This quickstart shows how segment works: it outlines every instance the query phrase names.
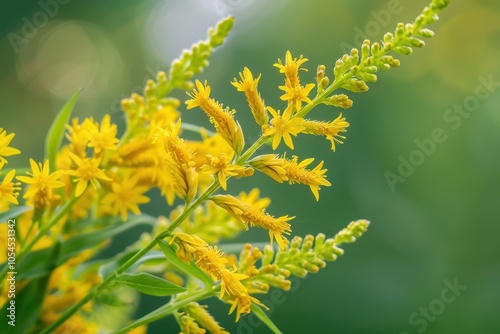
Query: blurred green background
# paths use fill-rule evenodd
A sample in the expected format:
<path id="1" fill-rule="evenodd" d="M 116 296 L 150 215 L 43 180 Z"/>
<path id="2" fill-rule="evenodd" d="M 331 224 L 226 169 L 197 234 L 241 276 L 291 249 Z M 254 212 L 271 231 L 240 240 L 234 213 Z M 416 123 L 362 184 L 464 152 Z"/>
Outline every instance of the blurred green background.
<path id="1" fill-rule="evenodd" d="M 269 212 L 296 215 L 293 226 L 294 235 L 323 232 L 331 236 L 352 220 L 366 218 L 373 222 L 368 233 L 355 244 L 346 246 L 346 254 L 316 275 L 302 281 L 272 308 L 271 317 L 284 333 L 456 333 L 500 333 L 500 217 L 500 84 L 493 84 L 487 98 L 476 99 L 476 87 L 485 80 L 500 82 L 500 3 L 495 0 L 470 1 L 454 1 L 432 28 L 437 36 L 410 57 L 401 57 L 402 67 L 379 74 L 379 81 L 365 94 L 350 94 L 355 106 L 344 113 L 351 125 L 344 145 L 332 154 L 325 139 L 299 136 L 294 155 L 324 159 L 332 186 L 323 189 L 318 203 L 306 187 L 275 184 L 259 174 L 249 181 L 231 181 L 229 189 L 234 194 L 260 183 L 262 194 L 273 199 Z M 343 0 L 321 1 L 279 0 L 93 1 L 59 1 L 57 7 L 34 1 L 10 2 L 2 6 L 0 25 L 0 126 L 17 134 L 12 144 L 24 153 L 9 160 L 9 167 L 27 165 L 28 156 L 42 160 L 44 136 L 56 111 L 79 86 L 85 89 L 74 112 L 77 117 L 92 116 L 98 119 L 109 112 L 116 123 L 123 124 L 118 100 L 139 89 L 158 69 L 166 69 L 182 49 L 205 37 L 207 28 L 228 14 L 234 14 L 237 22 L 228 42 L 213 55 L 210 67 L 197 78 L 209 80 L 214 97 L 237 110 L 249 143 L 259 135 L 242 96 L 229 83 L 247 65 L 255 74 L 263 72 L 260 87 L 267 104 L 281 108 L 278 86 L 283 80 L 272 64 L 287 51 L 310 58 L 302 75 L 303 82 L 313 81 L 317 64 L 325 64 L 330 72 L 346 45 L 357 46 L 364 35 L 375 41 L 401 21 L 411 21 L 428 2 L 405 0 Z M 227 307 L 216 300 L 210 300 L 211 311 L 231 333 L 269 333 L 251 317 L 245 317 L 239 325 L 227 314 Z M 387 182 L 387 172 L 397 173 L 402 159 L 415 161 L 418 167 L 392 186 Z M 443 130 L 446 140 L 436 144 L 430 155 L 421 154 L 415 141 L 426 142 L 436 128 Z M 152 325 L 148 333 L 178 333 L 178 328 L 171 318 Z M 310 116 L 332 120 L 339 111 L 320 107 Z M 464 287 L 452 302 L 442 303 L 453 294 L 443 289 L 455 282 Z M 187 121 L 207 124 L 198 109 L 182 115 Z M 239 241 L 266 241 L 266 232 L 240 236 Z M 147 209 L 165 215 L 169 210 L 162 201 L 157 201 Z M 141 315 L 162 301 L 154 300 L 139 305 Z M 470 113 L 461 115 L 448 110 L 465 103 Z M 24 44 L 12 34 L 27 37 Z M 35 23 L 34 31 L 25 22 Z"/>

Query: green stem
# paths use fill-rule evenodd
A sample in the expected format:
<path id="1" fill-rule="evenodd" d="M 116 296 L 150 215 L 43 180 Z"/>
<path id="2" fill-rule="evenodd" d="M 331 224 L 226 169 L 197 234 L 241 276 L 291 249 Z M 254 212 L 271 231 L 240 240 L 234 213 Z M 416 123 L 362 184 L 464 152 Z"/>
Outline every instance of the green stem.
<path id="1" fill-rule="evenodd" d="M 316 96 L 312 101 L 312 103 L 307 105 L 299 111 L 295 117 L 304 117 L 314 108 L 322 102 L 325 98 L 329 97 L 332 93 L 343 85 L 345 81 L 353 77 L 353 75 L 350 71 L 342 76 L 337 80 L 337 79 L 328 87 L 321 93 Z"/>
<path id="2" fill-rule="evenodd" d="M 266 142 L 268 138 L 261 135 L 252 145 L 252 146 L 247 149 L 238 159 L 236 162 L 237 165 L 241 165 L 245 164 L 254 153 Z"/>
<path id="3" fill-rule="evenodd" d="M 122 328 L 112 332 L 109 334 L 119 334 L 126 333 L 131 330 L 140 326 L 145 325 L 163 318 L 172 314 L 181 308 L 192 302 L 195 302 L 214 296 L 214 290 L 210 290 L 208 291 L 201 291 L 188 297 L 165 305 L 153 311 L 147 315 L 128 325 Z"/>
<path id="4" fill-rule="evenodd" d="M 83 306 L 88 302 L 103 289 L 108 286 L 111 285 L 118 275 L 122 273 L 128 269 L 155 246 L 157 242 L 156 239 L 154 239 L 149 243 L 126 262 L 121 266 L 112 274 L 102 282 L 87 293 L 83 298 L 73 305 L 63 313 L 61 315 L 56 321 L 42 331 L 41 334 L 51 333 L 50 332 L 58 327 L 79 310 Z"/>
<path id="5" fill-rule="evenodd" d="M 126 262 L 122 265 L 111 275 L 98 285 L 88 292 L 86 296 L 68 309 L 53 323 L 42 331 L 41 334 L 46 334 L 57 328 L 80 309 L 84 305 L 92 299 L 102 289 L 112 284 L 116 277 L 127 270 L 156 245 L 158 240 L 172 234 L 175 229 L 186 219 L 189 217 L 194 210 L 208 199 L 214 192 L 220 188 L 220 184 L 216 178 L 213 183 L 195 200 L 187 205 L 179 216 L 167 227 L 165 231 L 160 234 Z M 237 164 L 243 165 L 251 155 L 252 156 L 268 139 L 262 136 L 238 159 Z M 177 303 L 169 304 L 167 310 L 171 310 L 168 315 L 182 306 L 192 301 L 202 299 L 214 293 L 211 291 L 205 291 L 199 295 L 184 299 Z M 134 326 L 130 325 L 114 333 L 120 333 L 138 326 L 135 322 Z M 163 312 L 160 318 L 165 316 Z M 149 321 L 150 322 L 156 319 Z"/>
<path id="6" fill-rule="evenodd" d="M 195 209 L 204 202 L 218 189 L 219 189 L 220 185 L 216 178 L 213 183 L 194 201 L 190 203 L 186 206 L 181 214 L 173 221 L 171 225 L 169 225 L 165 231 L 159 235 L 170 235 L 184 220 L 188 218 Z"/>
<path id="7" fill-rule="evenodd" d="M 74 314 L 83 306 L 88 302 L 102 289 L 112 284 L 117 277 L 128 269 L 153 248 L 157 244 L 157 240 L 171 234 L 192 212 L 220 187 L 219 181 L 214 181 L 210 187 L 206 189 L 204 193 L 186 207 L 183 211 L 172 223 L 165 231 L 161 233 L 120 267 L 111 275 L 98 285 L 88 292 L 86 296 L 68 309 L 53 323 L 42 331 L 41 334 L 49 333 L 58 327 Z"/>

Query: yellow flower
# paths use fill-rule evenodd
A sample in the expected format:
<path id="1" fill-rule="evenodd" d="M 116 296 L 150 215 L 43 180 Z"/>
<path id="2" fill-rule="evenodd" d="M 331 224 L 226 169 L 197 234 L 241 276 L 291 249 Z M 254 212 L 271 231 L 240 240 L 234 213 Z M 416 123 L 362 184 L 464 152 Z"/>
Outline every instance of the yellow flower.
<path id="1" fill-rule="evenodd" d="M 198 188 L 198 173 L 195 168 L 195 164 L 192 160 L 193 155 L 187 148 L 183 140 L 178 135 L 180 131 L 181 121 L 180 118 L 175 124 L 171 123 L 168 129 L 157 128 L 158 130 L 154 137 L 154 142 L 156 143 L 163 144 L 164 150 L 167 154 L 164 160 L 166 163 L 165 165 L 167 170 L 163 171 L 164 172 L 171 173 L 172 178 L 175 180 L 173 186 L 176 192 L 188 202 L 192 200 L 195 196 Z M 167 194 L 169 193 L 167 188 L 161 190 L 167 190 Z"/>
<path id="2" fill-rule="evenodd" d="M 263 126 L 263 136 L 270 136 L 274 135 L 272 145 L 273 151 L 277 148 L 280 143 L 282 138 L 284 139 L 286 145 L 292 149 L 295 149 L 292 140 L 291 135 L 296 136 L 305 129 L 303 125 L 302 127 L 303 118 L 297 117 L 292 117 L 292 109 L 289 105 L 285 110 L 282 115 L 271 107 L 268 107 L 269 112 L 272 114 L 273 118 L 270 122 L 272 126 L 267 125 Z"/>
<path id="3" fill-rule="evenodd" d="M 314 196 L 317 201 L 319 200 L 319 194 L 320 186 L 331 186 L 331 183 L 326 179 L 324 174 L 326 173 L 327 169 L 321 169 L 324 162 L 322 161 L 312 170 L 305 168 L 314 161 L 314 158 L 306 159 L 299 163 L 297 163 L 297 156 L 293 156 L 292 160 L 288 160 L 289 163 L 284 168 L 287 173 L 289 184 L 298 183 L 304 184 L 309 186 Z"/>
<path id="4" fill-rule="evenodd" d="M 233 299 L 232 304 L 232 305 L 229 312 L 230 315 L 236 308 L 236 320 L 234 321 L 238 322 L 241 314 L 246 314 L 250 313 L 251 309 L 251 304 L 253 303 L 265 308 L 265 309 L 269 309 L 257 299 L 249 295 L 241 295 Z"/>
<path id="5" fill-rule="evenodd" d="M 18 186 L 21 184 L 12 181 L 15 175 L 15 170 L 10 170 L 6 175 L 0 185 L 0 201 L 16 205 L 18 205 L 17 197 L 21 188 Z M 3 204 L 0 204 L 0 208 L 3 207 Z"/>
<path id="6" fill-rule="evenodd" d="M 30 159 L 31 172 L 26 173 L 32 177 L 22 176 L 16 176 L 17 180 L 30 185 L 22 198 L 29 199 L 29 202 L 33 204 L 35 208 L 46 208 L 50 207 L 61 198 L 58 195 L 54 194 L 53 190 L 64 186 L 64 183 L 59 180 L 61 173 L 57 171 L 50 174 L 48 160 L 46 160 L 42 167 L 42 163 L 37 164 L 33 159 Z"/>
<path id="7" fill-rule="evenodd" d="M 284 249 L 288 241 L 282 234 L 290 234 L 291 230 L 289 221 L 294 218 L 287 215 L 276 218 L 269 215 L 262 209 L 260 209 L 245 203 L 230 195 L 215 195 L 212 199 L 216 204 L 225 209 L 248 228 L 248 225 L 260 227 L 269 231 L 271 245 L 275 239 L 281 249 Z"/>
<path id="8" fill-rule="evenodd" d="M 315 85 L 313 84 L 307 84 L 304 88 L 300 83 L 299 74 L 299 70 L 306 70 L 299 67 L 309 59 L 301 57 L 299 59 L 295 58 L 292 58 L 291 52 L 287 50 L 285 64 L 283 65 L 280 59 L 273 66 L 277 67 L 285 76 L 285 86 L 279 86 L 279 88 L 285 92 L 280 98 L 285 101 L 288 101 L 289 106 L 294 107 L 296 112 L 300 110 L 303 102 L 312 103 L 308 96 Z"/>
<path id="9" fill-rule="evenodd" d="M 294 107 L 297 112 L 302 108 L 302 101 L 312 105 L 312 100 L 308 97 L 311 91 L 315 85 L 313 84 L 308 84 L 304 87 L 300 85 L 292 86 L 287 83 L 285 86 L 280 86 L 278 87 L 286 93 L 279 97 L 282 101 L 286 101 Z"/>
<path id="10" fill-rule="evenodd" d="M 279 183 L 283 183 L 284 181 L 288 181 L 288 177 L 285 168 L 288 163 L 286 159 L 280 158 L 275 154 L 266 154 L 264 155 L 260 155 L 249 161 L 250 165 L 267 175 Z"/>
<path id="11" fill-rule="evenodd" d="M 231 146 L 236 153 L 240 153 L 243 149 L 244 145 L 244 139 L 242 129 L 238 122 L 234 120 L 234 115 L 235 111 L 228 108 L 224 108 L 215 100 L 210 98 L 210 94 L 211 90 L 206 81 L 203 85 L 200 81 L 196 80 L 196 88 L 188 95 L 192 98 L 186 101 L 187 109 L 191 109 L 195 107 L 200 107 L 206 114 L 209 117 L 210 121 L 221 135 Z"/>
<path id="12" fill-rule="evenodd" d="M 237 88 L 237 91 L 244 92 L 251 111 L 257 123 L 262 126 L 268 122 L 268 117 L 266 109 L 265 104 L 259 93 L 257 89 L 261 74 L 255 80 L 250 70 L 246 66 L 242 74 L 240 71 L 239 75 L 241 80 L 240 82 L 235 79 L 232 83 L 233 86 Z"/>
<path id="13" fill-rule="evenodd" d="M 98 155 L 105 150 L 111 150 L 116 149 L 116 144 L 118 143 L 118 139 L 116 137 L 117 132 L 117 128 L 116 124 L 111 124 L 110 119 L 110 115 L 105 115 L 99 128 L 97 123 L 92 120 L 91 119 L 86 130 L 87 139 L 89 140 L 88 147 L 93 147 L 96 155 Z"/>
<path id="14" fill-rule="evenodd" d="M 270 204 L 271 200 L 270 199 L 266 197 L 262 198 L 259 197 L 261 191 L 257 188 L 253 188 L 249 193 L 241 192 L 239 195 L 239 199 L 244 203 L 251 205 L 259 209 L 263 209 L 267 208 Z"/>
<path id="15" fill-rule="evenodd" d="M 220 157 L 209 156 L 210 160 L 210 165 L 206 165 L 202 166 L 202 173 L 213 174 L 217 173 L 219 182 L 224 190 L 228 189 L 227 188 L 227 178 L 234 176 L 240 177 L 251 176 L 253 173 L 253 169 L 242 166 L 236 165 L 230 163 L 231 158 L 224 153 L 219 156 Z"/>
<path id="16" fill-rule="evenodd" d="M 119 212 L 123 222 L 127 219 L 128 210 L 137 215 L 141 213 L 138 204 L 141 204 L 149 202 L 149 198 L 143 195 L 148 189 L 148 187 L 137 185 L 138 178 L 133 176 L 127 176 L 117 182 L 113 182 L 112 187 L 112 192 L 105 195 L 101 202 L 102 206 L 108 206 L 112 214 L 116 216 Z"/>
<path id="17" fill-rule="evenodd" d="M 210 333 L 225 334 L 231 334 L 223 329 L 219 324 L 210 314 L 206 309 L 206 306 L 202 306 L 195 302 L 191 302 L 186 306 L 184 308 L 188 314 L 192 317 L 202 326 L 207 329 Z"/>
<path id="18" fill-rule="evenodd" d="M 4 157 L 20 154 L 20 150 L 10 147 L 9 146 L 10 142 L 11 142 L 15 135 L 14 133 L 7 135 L 7 132 L 2 128 L 0 128 L 0 169 L 2 168 L 5 163 L 7 163 L 7 161 Z"/>
<path id="19" fill-rule="evenodd" d="M 195 319 L 187 315 L 180 313 L 182 314 L 175 313 L 176 319 L 178 323 L 181 330 L 182 331 L 178 334 L 205 334 L 206 330 L 202 328 L 200 328 L 198 323 L 195 320 Z"/>
<path id="20" fill-rule="evenodd" d="M 279 183 L 287 181 L 291 184 L 298 183 L 309 185 L 312 192 L 316 199 L 319 200 L 319 194 L 320 186 L 330 186 L 331 184 L 325 177 L 326 169 L 321 169 L 323 165 L 323 160 L 312 170 L 305 168 L 312 163 L 314 159 L 312 158 L 306 159 L 299 163 L 297 161 L 297 156 L 293 156 L 291 160 L 279 157 L 273 154 L 267 154 L 265 155 L 258 156 L 249 162 L 251 166 L 269 176 Z"/>
<path id="21" fill-rule="evenodd" d="M 307 69 L 299 68 L 303 64 L 309 60 L 301 55 L 299 59 L 295 58 L 292 58 L 291 52 L 287 50 L 285 58 L 285 63 L 283 66 L 281 59 L 278 59 L 278 63 L 273 64 L 273 66 L 278 68 L 280 73 L 285 74 L 285 80 L 289 82 L 291 86 L 297 86 L 300 84 L 298 74 L 299 70 L 307 71 Z"/>
<path id="22" fill-rule="evenodd" d="M 78 118 L 73 118 L 71 124 L 72 125 L 65 125 L 68 131 L 65 136 L 69 140 L 70 144 L 68 145 L 71 152 L 75 154 L 80 157 L 84 157 L 86 149 L 88 142 L 87 130 L 92 126 L 92 121 L 89 119 L 85 119 L 83 123 L 79 124 Z"/>
<path id="23" fill-rule="evenodd" d="M 241 314 L 250 313 L 250 306 L 252 302 L 265 307 L 257 299 L 250 296 L 247 288 L 240 282 L 248 277 L 248 275 L 241 274 L 227 268 L 227 260 L 219 250 L 215 247 L 210 246 L 200 238 L 196 236 L 183 233 L 176 233 L 171 242 L 176 242 L 179 246 L 176 253 L 180 259 L 189 262 L 194 259 L 196 264 L 213 279 L 221 281 L 221 289 L 219 299 L 225 297 L 234 302 L 231 308 L 230 313 L 237 307 L 237 322 Z"/>
<path id="24" fill-rule="evenodd" d="M 331 147 L 332 151 L 335 151 L 335 143 L 342 144 L 343 142 L 342 140 L 346 138 L 346 137 L 339 134 L 347 131 L 346 129 L 349 125 L 344 116 L 343 118 L 341 113 L 337 118 L 330 122 L 326 122 L 306 120 L 302 124 L 306 129 L 302 132 L 306 134 L 318 135 L 322 135 L 331 142 Z"/>
<path id="25" fill-rule="evenodd" d="M 78 183 L 75 192 L 75 196 L 78 197 L 84 192 L 90 182 L 95 189 L 97 189 L 98 179 L 105 181 L 112 181 L 99 167 L 100 161 L 97 159 L 86 158 L 82 159 L 69 151 L 69 154 L 76 166 L 76 170 L 70 170 L 65 172 L 70 175 L 77 177 L 73 181 Z"/>

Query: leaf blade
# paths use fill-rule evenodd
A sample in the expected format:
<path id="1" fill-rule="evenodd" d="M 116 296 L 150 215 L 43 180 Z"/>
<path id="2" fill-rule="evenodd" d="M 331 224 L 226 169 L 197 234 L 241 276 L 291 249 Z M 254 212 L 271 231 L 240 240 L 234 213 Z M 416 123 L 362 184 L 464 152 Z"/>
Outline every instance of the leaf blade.
<path id="1" fill-rule="evenodd" d="M 213 280 L 204 272 L 197 266 L 193 263 L 188 264 L 179 259 L 170 245 L 166 241 L 162 240 L 158 240 L 158 244 L 165 255 L 165 256 L 170 263 L 178 269 L 197 278 L 203 282 L 210 287 L 214 285 Z"/>
<path id="2" fill-rule="evenodd" d="M 150 295 L 163 297 L 168 296 L 186 291 L 186 289 L 171 282 L 154 275 L 148 273 L 142 272 L 143 273 L 134 274 L 124 273 L 119 275 L 115 280 L 117 282 L 128 286 L 140 292 Z"/>
<path id="3" fill-rule="evenodd" d="M 279 329 L 272 321 L 264 311 L 263 309 L 258 306 L 254 304 L 251 304 L 251 309 L 254 314 L 275 334 L 283 334 Z"/>
<path id="4" fill-rule="evenodd" d="M 55 168 L 56 156 L 58 151 L 64 138 L 65 126 L 69 119 L 73 110 L 75 104 L 81 92 L 81 88 L 80 90 L 76 91 L 66 103 L 60 110 L 54 119 L 50 127 L 45 140 L 45 157 L 49 160 L 50 170 L 55 172 Z"/>

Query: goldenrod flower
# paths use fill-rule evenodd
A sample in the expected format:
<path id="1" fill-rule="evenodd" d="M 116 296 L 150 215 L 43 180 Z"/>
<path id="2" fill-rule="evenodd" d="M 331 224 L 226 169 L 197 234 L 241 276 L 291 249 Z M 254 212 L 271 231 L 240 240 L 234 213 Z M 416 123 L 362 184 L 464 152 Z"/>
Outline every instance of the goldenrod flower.
<path id="1" fill-rule="evenodd" d="M 70 144 L 69 147 L 70 151 L 80 157 L 85 157 L 85 153 L 88 143 L 87 129 L 89 129 L 92 125 L 92 121 L 88 118 L 84 120 L 82 124 L 80 124 L 78 118 L 73 118 L 71 124 L 72 125 L 65 125 L 68 131 L 65 136 L 69 140 Z"/>
<path id="2" fill-rule="evenodd" d="M 203 327 L 207 329 L 211 333 L 216 334 L 231 334 L 223 329 L 219 324 L 210 314 L 207 310 L 207 306 L 202 306 L 195 302 L 188 303 L 188 305 L 184 307 L 185 311 L 192 317 Z"/>
<path id="3" fill-rule="evenodd" d="M 20 184 L 16 182 L 12 182 L 15 175 L 15 170 L 10 170 L 6 175 L 2 181 L 0 185 L 0 201 L 16 205 L 18 205 L 17 197 L 21 188 L 19 186 Z M 0 203 L 0 208 L 4 207 Z"/>
<path id="4" fill-rule="evenodd" d="M 270 241 L 271 245 L 275 239 L 280 248 L 284 249 L 288 241 L 282 234 L 290 234 L 291 230 L 289 221 L 294 218 L 287 215 L 276 218 L 271 216 L 263 210 L 247 204 L 230 195 L 215 195 L 212 199 L 216 204 L 225 209 L 248 228 L 248 225 L 260 227 L 269 231 Z"/>
<path id="5" fill-rule="evenodd" d="M 257 123 L 261 126 L 268 123 L 268 117 L 266 109 L 265 104 L 259 93 L 257 89 L 261 74 L 255 80 L 250 70 L 246 66 L 241 74 L 241 71 L 239 74 L 241 81 L 239 81 L 235 78 L 232 84 L 239 92 L 244 92 L 251 111 Z"/>
<path id="6" fill-rule="evenodd" d="M 197 265 L 213 279 L 221 281 L 221 289 L 219 297 L 221 299 L 225 296 L 234 302 L 230 310 L 231 314 L 237 306 L 237 317 L 236 321 L 238 321 L 240 314 L 249 313 L 251 303 L 253 302 L 265 307 L 257 299 L 250 296 L 247 289 L 241 281 L 249 277 L 247 275 L 241 274 L 227 268 L 227 260 L 220 251 L 215 247 L 210 246 L 200 238 L 196 236 L 183 233 L 176 233 L 171 242 L 176 242 L 179 246 L 176 253 L 179 258 L 187 262 L 194 260 Z"/>
<path id="7" fill-rule="evenodd" d="M 302 102 L 311 103 L 313 102 L 307 97 L 315 85 L 313 84 L 307 84 L 304 88 L 300 83 L 299 74 L 299 70 L 308 71 L 305 69 L 299 67 L 309 59 L 301 57 L 299 59 L 293 58 L 289 50 L 286 53 L 285 64 L 283 65 L 280 59 L 273 66 L 277 67 L 285 76 L 285 86 L 279 86 L 279 88 L 285 92 L 280 98 L 285 101 L 288 101 L 290 107 L 294 107 L 297 113 L 301 108 Z"/>
<path id="8" fill-rule="evenodd" d="M 206 251 L 198 254 L 199 259 L 196 262 L 196 264 L 214 278 L 221 281 L 221 291 L 219 297 L 221 300 L 227 293 L 227 297 L 232 301 L 232 305 L 229 311 L 230 315 L 237 307 L 236 318 L 236 322 L 239 321 L 240 315 L 250 313 L 251 302 L 265 307 L 258 299 L 250 296 L 248 290 L 241 282 L 249 276 L 231 271 L 226 268 L 226 264 L 227 260 L 225 259 L 217 248 L 213 247 L 209 247 Z"/>
<path id="9" fill-rule="evenodd" d="M 262 198 L 259 197 L 261 191 L 257 188 L 253 188 L 249 193 L 241 192 L 239 195 L 239 199 L 244 203 L 254 206 L 254 207 L 259 209 L 263 209 L 267 208 L 270 204 L 271 200 L 270 199 L 266 197 Z"/>
<path id="10" fill-rule="evenodd" d="M 158 128 L 158 132 L 154 137 L 154 143 L 163 143 L 163 146 L 167 155 L 165 159 L 168 168 L 169 169 L 163 172 L 170 172 L 175 182 L 173 186 L 180 196 L 184 198 L 188 202 L 192 200 L 196 194 L 198 186 L 198 174 L 195 168 L 195 164 L 192 160 L 192 153 L 189 152 L 184 142 L 178 135 L 180 131 L 181 121 L 180 119 L 174 124 L 170 124 L 169 128 L 166 129 Z"/>
<path id="11" fill-rule="evenodd" d="M 285 158 L 281 158 L 276 154 L 266 154 L 264 155 L 260 155 L 249 161 L 250 165 L 267 175 L 279 183 L 283 183 L 284 181 L 288 181 L 288 177 L 285 168 L 288 163 Z"/>
<path id="12" fill-rule="evenodd" d="M 303 133 L 307 134 L 318 135 L 322 135 L 331 142 L 331 147 L 332 151 L 335 151 L 335 143 L 342 144 L 343 142 L 342 140 L 347 138 L 339 133 L 347 132 L 346 128 L 350 126 L 349 125 L 344 116 L 343 118 L 341 113 L 337 118 L 330 122 L 326 122 L 306 120 L 302 124 L 305 128 Z"/>
<path id="13" fill-rule="evenodd" d="M 33 159 L 30 159 L 31 172 L 26 173 L 32 177 L 24 176 L 16 176 L 17 180 L 30 185 L 22 198 L 29 199 L 30 204 L 32 202 L 35 208 L 46 208 L 51 207 L 54 203 L 60 199 L 60 196 L 53 193 L 53 190 L 64 186 L 64 183 L 59 180 L 61 173 L 57 171 L 50 174 L 48 160 L 46 160 L 42 166 L 41 162 L 37 164 Z"/>
<path id="14" fill-rule="evenodd" d="M 68 153 L 76 166 L 76 170 L 69 170 L 65 172 L 69 175 L 77 177 L 73 181 L 78 183 L 75 190 L 75 196 L 78 197 L 84 192 L 90 182 L 95 189 L 97 189 L 98 180 L 109 181 L 113 181 L 105 174 L 103 170 L 99 169 L 100 160 L 98 159 L 86 158 L 82 159 L 70 152 Z"/>
<path id="15" fill-rule="evenodd" d="M 292 86 L 287 84 L 284 86 L 280 86 L 278 87 L 286 93 L 279 97 L 283 101 L 288 101 L 289 105 L 295 106 L 295 111 L 299 111 L 302 106 L 302 101 L 312 105 L 312 100 L 308 97 L 310 92 L 314 88 L 315 84 L 308 84 L 304 87 L 300 85 Z"/>
<path id="16" fill-rule="evenodd" d="M 210 87 L 205 80 L 204 85 L 200 81 L 196 80 L 196 87 L 191 94 L 187 94 L 192 98 L 185 102 L 187 105 L 187 109 L 191 109 L 198 106 L 205 112 L 216 129 L 227 142 L 229 143 L 236 153 L 240 153 L 244 146 L 244 139 L 242 129 L 238 122 L 234 120 L 234 110 L 230 111 L 228 107 L 224 108 L 215 100 L 210 98 Z"/>
<path id="17" fill-rule="evenodd" d="M 94 153 L 97 155 L 106 150 L 112 150 L 116 149 L 116 144 L 118 143 L 118 139 L 116 137 L 117 132 L 117 128 L 116 124 L 111 124 L 110 119 L 110 115 L 105 115 L 99 127 L 98 123 L 94 122 L 91 118 L 87 125 L 86 134 L 88 141 L 88 147 L 94 147 Z"/>
<path id="18" fill-rule="evenodd" d="M 251 166 L 269 176 L 279 183 L 287 181 L 291 184 L 298 183 L 309 185 L 313 194 L 318 201 L 319 199 L 319 192 L 320 186 L 330 186 L 331 184 L 325 177 L 326 169 L 321 169 L 323 165 L 323 160 L 312 170 L 305 168 L 312 163 L 314 159 L 312 158 L 306 159 L 299 163 L 297 161 L 297 156 L 293 156 L 291 160 L 289 159 L 281 158 L 277 155 L 271 154 L 264 155 L 258 156 L 250 161 L 249 162 Z"/>
<path id="19" fill-rule="evenodd" d="M 292 117 L 292 110 L 291 106 L 288 106 L 283 113 L 283 115 L 280 114 L 280 111 L 276 111 L 271 107 L 267 107 L 273 118 L 271 121 L 271 126 L 265 125 L 262 127 L 264 136 L 270 136 L 274 135 L 272 145 L 273 151 L 277 148 L 280 143 L 282 138 L 284 139 L 286 145 L 292 149 L 295 149 L 292 140 L 291 135 L 296 136 L 305 129 L 303 125 L 302 127 L 303 118 L 297 117 Z"/>
<path id="20" fill-rule="evenodd" d="M 15 135 L 14 133 L 7 135 L 7 132 L 2 128 L 0 128 L 0 169 L 2 168 L 5 163 L 7 163 L 6 157 L 19 154 L 21 153 L 21 151 L 15 148 L 9 147 L 10 142 L 11 142 Z"/>
<path id="21" fill-rule="evenodd" d="M 210 160 L 210 165 L 206 165 L 202 166 L 202 172 L 209 174 L 218 174 L 218 179 L 221 186 L 225 191 L 227 188 L 227 178 L 233 176 L 241 177 L 250 176 L 253 174 L 253 169 L 244 167 L 245 166 L 235 165 L 230 163 L 231 159 L 227 154 L 223 153 L 219 157 L 209 156 Z"/>
<path id="22" fill-rule="evenodd" d="M 309 185 L 312 192 L 314 196 L 317 201 L 319 200 L 319 194 L 320 186 L 331 186 L 331 183 L 326 179 L 324 174 L 326 173 L 327 169 L 321 169 L 324 162 L 322 161 L 312 170 L 305 168 L 314 161 L 314 158 L 306 159 L 299 163 L 297 163 L 297 156 L 293 156 L 292 159 L 287 161 L 289 162 L 284 168 L 287 174 L 288 180 L 290 184 L 299 183 Z"/>
<path id="23" fill-rule="evenodd" d="M 149 187 L 137 185 L 138 178 L 133 176 L 127 176 L 118 181 L 113 182 L 112 187 L 112 192 L 107 193 L 102 200 L 101 203 L 104 207 L 109 206 L 109 210 L 114 217 L 119 214 L 124 222 L 127 218 L 128 211 L 130 211 L 137 215 L 141 213 L 138 204 L 143 204 L 149 202 L 149 198 L 143 195 L 148 189 Z"/>
<path id="24" fill-rule="evenodd" d="M 309 60 L 301 55 L 298 60 L 297 58 L 292 58 L 290 51 L 287 51 L 285 57 L 285 62 L 284 66 L 281 60 L 282 59 L 278 59 L 278 63 L 273 64 L 273 66 L 278 68 L 280 73 L 282 73 L 285 75 L 285 79 L 289 81 L 292 86 L 296 86 L 300 84 L 299 82 L 298 75 L 299 70 L 307 71 L 307 69 L 301 68 L 299 67 L 303 64 Z"/>
<path id="25" fill-rule="evenodd" d="M 175 316 L 181 330 L 182 331 L 178 334 L 205 334 L 206 330 L 202 328 L 200 328 L 198 323 L 197 323 L 195 319 L 185 314 L 181 314 L 175 313 Z"/>
<path id="26" fill-rule="evenodd" d="M 233 299 L 231 309 L 230 307 L 229 314 L 231 314 L 236 308 L 236 320 L 234 321 L 238 322 L 241 314 L 246 314 L 250 313 L 251 309 L 250 308 L 252 303 L 256 304 L 267 309 L 269 309 L 257 299 L 249 295 L 241 295 Z"/>

